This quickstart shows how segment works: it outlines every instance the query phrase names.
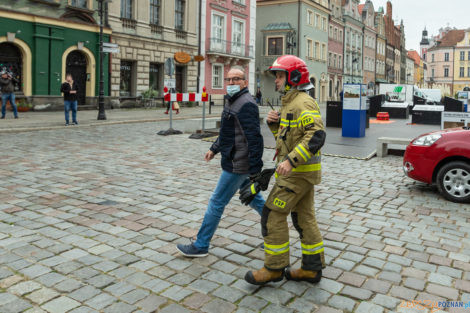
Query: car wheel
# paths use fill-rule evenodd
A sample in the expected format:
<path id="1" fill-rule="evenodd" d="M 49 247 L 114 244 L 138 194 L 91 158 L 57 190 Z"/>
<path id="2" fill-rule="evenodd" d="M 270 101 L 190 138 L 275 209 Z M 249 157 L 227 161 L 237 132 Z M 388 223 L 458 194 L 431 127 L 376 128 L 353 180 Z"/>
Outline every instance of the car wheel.
<path id="1" fill-rule="evenodd" d="M 463 203 L 470 202 L 470 166 L 468 163 L 461 161 L 454 161 L 444 165 L 439 171 L 437 175 L 437 186 L 440 193 L 447 199 L 451 201 L 456 202 Z"/>

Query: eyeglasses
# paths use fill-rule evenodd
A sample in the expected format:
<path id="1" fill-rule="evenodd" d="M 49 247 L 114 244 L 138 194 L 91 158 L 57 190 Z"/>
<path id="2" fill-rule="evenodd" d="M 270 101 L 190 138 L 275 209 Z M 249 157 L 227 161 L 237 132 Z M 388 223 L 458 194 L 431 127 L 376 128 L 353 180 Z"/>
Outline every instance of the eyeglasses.
<path id="1" fill-rule="evenodd" d="M 245 80 L 245 78 L 238 77 L 234 77 L 232 78 L 225 78 L 224 81 L 230 83 L 232 80 L 235 84 L 236 83 L 241 80 Z"/>

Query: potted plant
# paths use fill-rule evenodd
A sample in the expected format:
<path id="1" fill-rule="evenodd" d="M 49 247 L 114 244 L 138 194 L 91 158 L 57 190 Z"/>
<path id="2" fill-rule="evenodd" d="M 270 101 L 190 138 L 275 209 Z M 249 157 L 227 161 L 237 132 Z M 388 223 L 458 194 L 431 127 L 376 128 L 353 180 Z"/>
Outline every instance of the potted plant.
<path id="1" fill-rule="evenodd" d="M 32 104 L 30 103 L 25 99 L 21 99 L 15 104 L 17 104 L 17 108 L 18 112 L 25 112 L 29 111 L 32 107 Z"/>

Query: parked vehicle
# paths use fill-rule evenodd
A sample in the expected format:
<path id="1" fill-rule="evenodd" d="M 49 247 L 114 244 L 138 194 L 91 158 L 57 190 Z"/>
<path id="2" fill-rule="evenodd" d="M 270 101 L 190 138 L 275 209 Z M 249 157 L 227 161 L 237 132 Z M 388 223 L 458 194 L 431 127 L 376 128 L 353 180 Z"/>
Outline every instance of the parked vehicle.
<path id="1" fill-rule="evenodd" d="M 403 163 L 403 168 L 406 175 L 411 178 L 425 183 L 437 185 L 439 192 L 447 199 L 454 202 L 466 203 L 470 202 L 470 128 L 466 127 L 460 127 L 438 131 L 421 135 L 413 140 L 407 147 L 405 153 Z"/>

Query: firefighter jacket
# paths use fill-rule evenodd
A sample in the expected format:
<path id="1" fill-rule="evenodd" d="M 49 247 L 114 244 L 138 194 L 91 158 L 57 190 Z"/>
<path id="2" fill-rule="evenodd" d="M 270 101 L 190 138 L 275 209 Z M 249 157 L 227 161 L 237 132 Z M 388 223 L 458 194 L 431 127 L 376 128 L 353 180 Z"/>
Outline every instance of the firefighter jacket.
<path id="1" fill-rule="evenodd" d="M 277 163 L 287 159 L 294 168 L 288 177 L 293 178 L 297 177 L 302 178 L 313 184 L 319 184 L 321 181 L 321 158 L 320 149 L 324 144 L 326 135 L 320 113 L 319 107 L 316 101 L 305 92 L 295 89 L 291 89 L 281 98 L 282 104 L 279 122 L 268 124 L 269 127 L 276 139 Z"/>

